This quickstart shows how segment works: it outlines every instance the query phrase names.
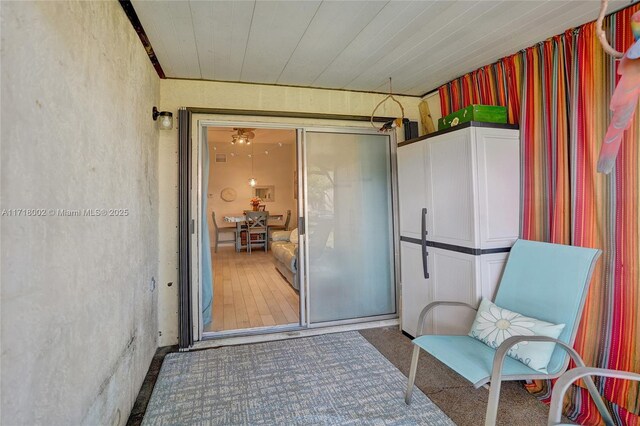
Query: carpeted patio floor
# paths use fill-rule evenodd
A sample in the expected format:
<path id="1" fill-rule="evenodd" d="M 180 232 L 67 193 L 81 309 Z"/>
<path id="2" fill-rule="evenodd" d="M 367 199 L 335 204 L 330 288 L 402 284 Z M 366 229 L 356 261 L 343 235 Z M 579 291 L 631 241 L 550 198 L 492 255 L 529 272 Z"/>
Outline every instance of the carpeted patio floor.
<path id="1" fill-rule="evenodd" d="M 422 351 L 417 375 L 416 384 L 452 421 L 461 426 L 482 424 L 488 393 L 485 388 L 476 389 L 445 366 Z M 502 388 L 498 418 L 498 425 L 546 425 L 548 407 L 526 392 L 519 382 L 504 382 Z M 402 334 L 396 327 L 361 330 L 359 333 L 366 339 L 387 359 L 406 376 L 409 369 L 412 345 L 410 339 Z M 159 348 L 127 424 L 132 426 L 141 424 L 164 356 L 177 348 Z"/>
<path id="2" fill-rule="evenodd" d="M 406 378 L 359 333 L 349 332 L 190 352 L 169 354 L 165 359 L 142 424 L 147 426 L 172 424 L 245 425 L 415 425 L 454 426 L 453 422 L 420 391 L 416 390 L 412 404 L 408 407 L 403 400 L 403 389 Z"/>

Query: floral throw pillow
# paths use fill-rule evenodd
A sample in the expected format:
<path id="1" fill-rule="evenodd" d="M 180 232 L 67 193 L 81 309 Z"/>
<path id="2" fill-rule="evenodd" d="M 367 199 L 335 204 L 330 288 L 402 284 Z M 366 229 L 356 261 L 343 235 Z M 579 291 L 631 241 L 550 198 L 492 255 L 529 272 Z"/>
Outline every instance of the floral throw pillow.
<path id="1" fill-rule="evenodd" d="M 470 331 L 469 336 L 478 339 L 490 347 L 496 349 L 506 339 L 513 336 L 543 336 L 558 338 L 565 326 L 564 324 L 554 324 L 534 318 L 524 316 L 518 313 L 499 307 L 483 297 Z M 507 355 L 540 372 L 547 373 L 546 369 L 555 347 L 555 343 L 549 342 L 528 342 L 524 341 L 513 346 Z"/>

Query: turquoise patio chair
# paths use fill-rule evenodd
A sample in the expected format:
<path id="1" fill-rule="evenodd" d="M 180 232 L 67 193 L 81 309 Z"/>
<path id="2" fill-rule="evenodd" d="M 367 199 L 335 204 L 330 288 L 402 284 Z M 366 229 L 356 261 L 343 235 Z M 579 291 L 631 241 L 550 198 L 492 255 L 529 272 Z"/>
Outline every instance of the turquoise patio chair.
<path id="1" fill-rule="evenodd" d="M 405 400 L 408 405 L 411 400 L 420 348 L 426 351 L 469 381 L 477 388 L 490 382 L 489 398 L 484 425 L 494 425 L 496 421 L 501 380 L 514 380 L 548 379 L 560 376 L 566 370 L 570 356 L 578 366 L 584 366 L 584 362 L 572 347 L 574 342 L 592 273 L 601 250 L 523 240 L 518 240 L 512 248 L 497 291 L 494 303 L 500 307 L 528 316 L 556 324 L 566 324 L 558 339 L 541 336 L 516 336 L 505 339 L 496 350 L 469 336 L 422 335 L 425 317 L 435 306 L 448 305 L 465 306 L 473 310 L 478 310 L 470 305 L 458 302 L 435 302 L 428 305 L 420 313 L 416 337 L 413 341 L 414 349 Z M 521 341 L 554 341 L 556 345 L 547 368 L 548 374 L 541 373 L 506 355 L 511 347 Z M 588 376 L 585 382 L 595 401 L 599 399 L 599 394 L 592 380 Z M 606 422 L 612 420 L 605 406 L 598 406 Z"/>
<path id="2" fill-rule="evenodd" d="M 567 371 L 561 375 L 555 383 L 553 388 L 548 419 L 548 426 L 567 426 L 570 424 L 561 423 L 562 412 L 564 395 L 568 389 L 575 381 L 586 377 L 597 376 L 622 379 L 640 381 L 640 374 L 629 372 L 616 370 L 588 367 L 578 367 Z M 600 396 L 595 400 L 597 405 L 605 405 Z"/>

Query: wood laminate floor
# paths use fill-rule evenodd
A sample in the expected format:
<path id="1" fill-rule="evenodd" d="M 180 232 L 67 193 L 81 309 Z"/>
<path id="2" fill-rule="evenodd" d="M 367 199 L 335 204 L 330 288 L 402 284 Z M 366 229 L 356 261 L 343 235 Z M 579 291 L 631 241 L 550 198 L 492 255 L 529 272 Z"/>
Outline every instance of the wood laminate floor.
<path id="1" fill-rule="evenodd" d="M 271 252 L 266 253 L 261 249 L 256 249 L 250 255 L 245 251 L 237 253 L 232 246 L 220 246 L 217 253 L 212 253 L 214 279 L 212 321 L 204 331 L 224 331 L 248 328 L 299 323 L 299 295 L 276 269 Z"/>

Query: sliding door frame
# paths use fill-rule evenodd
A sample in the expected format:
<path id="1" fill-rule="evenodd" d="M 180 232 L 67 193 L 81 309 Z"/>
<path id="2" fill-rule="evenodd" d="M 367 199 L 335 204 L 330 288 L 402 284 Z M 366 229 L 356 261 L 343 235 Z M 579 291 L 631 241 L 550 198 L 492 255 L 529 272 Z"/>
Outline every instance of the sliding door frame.
<path id="1" fill-rule="evenodd" d="M 306 279 L 307 263 L 307 258 L 306 251 L 307 243 L 305 237 L 307 234 L 307 218 L 305 209 L 307 196 L 306 185 L 306 170 L 305 139 L 305 133 L 304 128 L 296 128 L 296 135 L 297 175 L 298 178 L 297 211 L 298 216 L 297 223 L 299 239 L 298 243 L 297 264 L 297 277 L 299 292 L 299 303 L 300 327 L 304 328 L 308 326 L 308 303 Z"/>
<path id="2" fill-rule="evenodd" d="M 178 181 L 178 227 L 179 231 L 178 254 L 178 331 L 179 350 L 186 350 L 194 344 L 192 323 L 193 319 L 192 310 L 192 279 L 191 275 L 192 267 L 191 262 L 192 258 L 191 247 L 192 238 L 191 227 L 192 216 L 191 203 L 191 179 L 192 175 L 191 130 L 192 113 L 186 108 L 181 108 L 178 112 Z"/>
<path id="3" fill-rule="evenodd" d="M 202 241 L 199 236 L 202 198 L 200 192 L 202 169 L 199 159 L 201 154 L 200 145 L 207 127 L 245 127 L 295 130 L 297 135 L 298 181 L 298 222 L 304 226 L 299 250 L 304 250 L 302 258 L 307 263 L 306 227 L 306 157 L 304 153 L 304 131 L 315 131 L 341 133 L 371 133 L 374 129 L 361 128 L 278 123 L 208 119 L 201 119 L 194 123 L 193 114 L 288 118 L 315 120 L 370 121 L 371 117 L 350 115 L 301 113 L 280 111 L 255 111 L 181 107 L 178 116 L 178 167 L 179 171 L 178 204 L 178 259 L 178 283 L 179 287 L 178 314 L 179 322 L 178 337 L 180 350 L 188 350 L 196 340 L 243 335 L 282 332 L 307 328 L 324 327 L 332 325 L 394 318 L 399 316 L 399 270 L 398 257 L 399 245 L 397 212 L 396 151 L 397 147 L 395 133 L 390 133 L 392 183 L 394 264 L 396 295 L 396 314 L 309 325 L 308 318 L 306 264 L 298 273 L 300 288 L 300 324 L 245 329 L 216 333 L 203 333 L 201 309 L 199 305 L 200 291 L 193 288 L 194 284 L 200 285 L 201 279 L 199 260 L 194 263 L 194 255 L 200 255 Z M 393 118 L 375 116 L 372 120 L 377 123 L 391 121 Z M 194 139 L 192 135 L 196 129 L 198 137 Z M 197 189 L 196 198 L 192 197 L 193 191 Z"/>

